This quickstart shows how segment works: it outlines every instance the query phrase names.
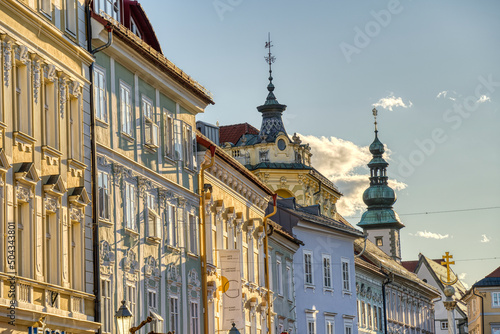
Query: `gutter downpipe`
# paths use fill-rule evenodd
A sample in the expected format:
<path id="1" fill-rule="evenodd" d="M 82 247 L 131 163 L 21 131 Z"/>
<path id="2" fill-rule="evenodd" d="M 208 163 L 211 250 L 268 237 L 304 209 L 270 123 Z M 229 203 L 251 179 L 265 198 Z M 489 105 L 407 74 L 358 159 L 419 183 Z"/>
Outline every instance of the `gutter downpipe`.
<path id="1" fill-rule="evenodd" d="M 480 295 L 475 293 L 475 287 L 472 288 L 472 293 L 476 296 L 480 297 L 481 299 L 481 319 L 482 333 L 486 333 L 484 331 L 484 298 Z"/>
<path id="2" fill-rule="evenodd" d="M 361 257 L 365 251 L 366 249 L 367 240 L 368 234 L 366 233 L 362 236 L 364 236 L 364 245 L 363 249 L 359 254 L 355 254 L 354 257 L 357 258 Z"/>
<path id="3" fill-rule="evenodd" d="M 207 274 L 206 243 L 206 233 L 205 200 L 205 170 L 213 166 L 215 159 L 215 154 L 216 146 L 212 145 L 209 148 L 211 156 L 210 163 L 206 164 L 205 159 L 202 163 L 200 171 L 199 183 L 200 207 L 201 235 L 200 242 L 201 258 L 202 274 L 201 272 L 202 280 L 202 292 L 203 308 L 204 334 L 210 334 L 208 331 L 208 307 L 207 284 Z"/>
<path id="4" fill-rule="evenodd" d="M 89 103 L 90 107 L 91 157 L 91 174 L 92 196 L 92 231 L 93 253 L 93 264 L 94 294 L 96 298 L 94 304 L 94 321 L 101 324 L 101 306 L 100 299 L 101 295 L 100 282 L 99 249 L 99 241 L 98 210 L 97 206 L 98 200 L 97 196 L 98 192 L 97 175 L 96 141 L 95 128 L 95 104 L 93 91 L 94 89 L 94 79 L 93 75 L 95 59 L 89 67 L 90 91 Z M 90 6 L 91 0 L 87 0 L 85 6 L 87 25 L 87 50 L 94 56 L 96 52 L 101 51 L 110 46 L 112 42 L 112 30 L 111 26 L 107 26 L 108 34 L 108 43 L 92 51 L 91 7 Z M 96 333 L 102 333 L 101 326 Z"/>
<path id="5" fill-rule="evenodd" d="M 267 292 L 267 321 L 268 333 L 271 333 L 271 293 L 270 289 L 269 268 L 269 261 L 268 238 L 271 235 L 268 235 L 268 225 L 267 220 L 271 217 L 276 214 L 277 210 L 277 195 L 276 193 L 272 195 L 273 199 L 273 204 L 274 208 L 272 213 L 264 217 L 264 234 L 265 232 L 264 241 L 264 249 L 265 257 L 264 262 L 265 266 L 264 270 L 265 274 L 265 281 Z"/>
<path id="6" fill-rule="evenodd" d="M 386 285 L 392 282 L 392 280 L 390 276 L 390 274 L 389 273 L 387 277 L 384 281 L 382 285 L 383 302 L 384 308 L 384 333 L 388 334 L 387 325 L 387 307 L 386 302 L 387 302 L 386 298 L 386 294 L 385 287 Z"/>

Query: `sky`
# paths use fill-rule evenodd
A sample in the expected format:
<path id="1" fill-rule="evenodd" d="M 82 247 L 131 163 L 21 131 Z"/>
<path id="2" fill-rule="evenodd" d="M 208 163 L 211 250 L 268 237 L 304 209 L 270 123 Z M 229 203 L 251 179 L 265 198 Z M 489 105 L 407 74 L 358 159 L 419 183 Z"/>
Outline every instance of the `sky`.
<path id="1" fill-rule="evenodd" d="M 285 0 L 140 0 L 157 34 L 165 56 L 213 93 L 215 105 L 207 107 L 198 120 L 224 125 L 247 122 L 260 129 L 261 116 L 255 108 L 265 102 L 268 76 L 264 45 L 270 32 L 276 61 L 273 66 L 275 94 L 279 102 L 288 106 L 283 117 L 288 134 L 298 133 L 313 148 L 312 164 L 337 184 L 344 196 L 338 206 L 339 212 L 356 225 L 365 207 L 360 197 L 368 185 L 368 171 L 366 164 L 371 158 L 368 147 L 374 138 L 372 108 L 378 108 L 379 139 L 387 146 L 388 173 L 391 185 L 397 192 L 398 200 L 394 206 L 406 227 L 401 232 L 402 260 L 416 260 L 420 252 L 430 258 L 440 258 L 447 251 L 453 255 L 456 263 L 452 268 L 467 285 L 471 285 L 500 266 L 500 68 L 500 1 L 430 0 L 373 0 L 367 1 L 321 0 L 307 1 Z"/>

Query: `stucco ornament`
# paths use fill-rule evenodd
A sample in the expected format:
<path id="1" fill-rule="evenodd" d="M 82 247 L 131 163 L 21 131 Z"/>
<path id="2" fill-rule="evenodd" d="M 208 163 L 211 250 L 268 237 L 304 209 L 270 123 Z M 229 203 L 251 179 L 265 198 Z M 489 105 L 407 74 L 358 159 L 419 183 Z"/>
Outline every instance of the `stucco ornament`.
<path id="1" fill-rule="evenodd" d="M 10 75 L 12 67 L 12 43 L 9 41 L 5 41 L 3 44 L 4 64 L 4 77 L 5 85 L 9 87 L 10 79 Z"/>
<path id="2" fill-rule="evenodd" d="M 112 264 L 113 264 L 115 260 L 115 256 L 114 252 L 111 251 L 111 248 L 108 242 L 104 240 L 103 239 L 100 243 L 100 254 L 99 252 L 100 257 L 101 273 L 107 275 L 111 275 L 113 272 L 113 268 Z"/>
<path id="3" fill-rule="evenodd" d="M 34 99 L 35 103 L 38 103 L 39 91 L 41 84 L 41 68 L 40 61 L 36 59 L 32 61 L 33 81 L 33 91 Z"/>
<path id="4" fill-rule="evenodd" d="M 60 106 L 60 110 L 61 118 L 64 118 L 65 108 L 66 108 L 67 96 L 67 85 L 66 78 L 61 77 L 59 81 L 59 95 L 60 99 L 59 100 Z"/>
<path id="5" fill-rule="evenodd" d="M 158 268 L 156 259 L 152 256 L 150 256 L 145 259 L 145 266 L 144 268 L 145 272 L 145 276 L 148 277 L 152 276 L 155 277 L 159 277 L 159 270 Z"/>

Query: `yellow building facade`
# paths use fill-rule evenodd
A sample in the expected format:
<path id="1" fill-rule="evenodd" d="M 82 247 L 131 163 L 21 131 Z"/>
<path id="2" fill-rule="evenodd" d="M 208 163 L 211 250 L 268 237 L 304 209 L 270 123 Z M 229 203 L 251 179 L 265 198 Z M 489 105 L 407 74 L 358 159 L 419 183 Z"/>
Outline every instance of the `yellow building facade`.
<path id="1" fill-rule="evenodd" d="M 91 213 L 89 202 L 90 181 L 88 151 L 90 144 L 88 122 L 89 83 L 85 77 L 93 58 L 85 51 L 85 14 L 83 0 L 65 0 L 17 1 L 5 0 L 0 7 L 0 57 L 1 63 L 0 102 L 0 231 L 2 238 L 0 250 L 0 327 L 12 333 L 51 331 L 58 333 L 94 333 L 100 326 L 94 322 L 94 297 L 93 293 Z"/>

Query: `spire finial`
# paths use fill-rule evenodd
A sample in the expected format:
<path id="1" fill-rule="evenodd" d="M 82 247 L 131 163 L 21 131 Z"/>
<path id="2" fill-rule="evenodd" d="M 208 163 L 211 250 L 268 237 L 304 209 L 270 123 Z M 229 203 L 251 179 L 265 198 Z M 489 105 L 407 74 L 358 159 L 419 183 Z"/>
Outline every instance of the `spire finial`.
<path id="1" fill-rule="evenodd" d="M 375 132 L 376 136 L 378 132 L 377 125 L 377 118 L 378 112 L 376 108 L 373 108 L 372 112 L 374 117 Z"/>
<path id="2" fill-rule="evenodd" d="M 271 52 L 271 48 L 274 46 L 271 43 L 270 37 L 270 33 L 268 33 L 268 40 L 265 44 L 265 48 L 269 49 L 268 50 L 268 55 L 264 57 L 266 61 L 269 65 L 269 73 L 270 75 L 269 78 L 271 84 L 273 79 L 272 76 L 272 63 L 274 63 L 276 59 L 272 54 Z"/>

